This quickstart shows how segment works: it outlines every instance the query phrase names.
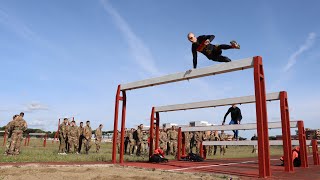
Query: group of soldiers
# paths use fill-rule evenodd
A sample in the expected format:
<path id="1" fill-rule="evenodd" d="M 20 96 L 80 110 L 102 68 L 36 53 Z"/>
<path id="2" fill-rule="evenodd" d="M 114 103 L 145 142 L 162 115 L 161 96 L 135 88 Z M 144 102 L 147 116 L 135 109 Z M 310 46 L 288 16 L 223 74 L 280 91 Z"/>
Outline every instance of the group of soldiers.
<path id="1" fill-rule="evenodd" d="M 22 112 L 18 115 L 14 115 L 11 121 L 6 125 L 5 130 L 6 135 L 7 133 L 8 140 L 6 145 L 5 154 L 6 155 L 19 155 L 20 153 L 20 148 L 21 142 L 23 138 L 23 134 L 27 129 L 27 124 L 25 120 L 23 119 L 24 115 L 24 113 Z"/>
<path id="2" fill-rule="evenodd" d="M 78 127 L 73 119 L 70 123 L 68 119 L 69 118 L 64 118 L 63 122 L 60 124 L 59 129 L 59 140 L 60 142 L 58 155 L 66 155 L 67 153 L 71 153 L 80 154 L 82 145 L 82 143 L 85 149 L 85 152 L 87 155 L 91 147 L 92 129 L 90 125 L 90 121 L 86 121 L 86 126 L 83 126 L 83 122 L 80 122 L 80 126 Z M 100 149 L 102 138 L 102 130 L 103 126 L 101 123 L 98 128 L 97 128 L 95 132 L 95 136 L 96 152 L 98 153 Z"/>
<path id="3" fill-rule="evenodd" d="M 124 153 L 132 155 L 135 154 L 138 156 L 145 154 L 147 154 L 150 146 L 150 139 L 149 130 L 144 132 L 142 124 L 138 126 L 138 130 L 133 128 L 129 130 L 126 129 L 124 140 Z M 204 132 L 184 132 L 185 146 L 187 154 L 191 152 L 195 146 L 196 152 L 194 153 L 199 154 L 200 152 L 200 148 L 201 142 L 206 141 L 224 141 L 228 140 L 228 135 L 223 132 L 222 130 L 220 134 L 218 131 L 208 131 Z M 175 126 L 170 127 L 172 128 L 164 129 L 166 128 L 160 129 L 159 140 L 159 147 L 155 147 L 162 149 L 168 155 L 176 155 L 177 150 L 178 132 Z M 209 155 L 216 155 L 217 150 L 218 146 L 205 146 L 204 151 Z M 118 135 L 117 141 L 118 151 L 119 154 L 120 148 L 120 140 L 121 138 L 119 130 Z M 226 146 L 220 146 L 220 154 L 223 155 L 226 153 Z M 153 144 L 155 144 L 154 142 L 156 138 L 154 136 L 153 140 Z"/>

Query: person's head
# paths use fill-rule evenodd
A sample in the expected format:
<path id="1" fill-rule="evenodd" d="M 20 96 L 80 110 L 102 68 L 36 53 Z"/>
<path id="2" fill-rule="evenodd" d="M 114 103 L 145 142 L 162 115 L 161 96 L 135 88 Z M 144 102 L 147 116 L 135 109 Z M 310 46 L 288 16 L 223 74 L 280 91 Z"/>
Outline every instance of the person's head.
<path id="1" fill-rule="evenodd" d="M 63 123 L 66 124 L 68 123 L 68 118 L 64 118 L 64 119 Z"/>
<path id="2" fill-rule="evenodd" d="M 20 115 L 22 117 L 24 117 L 24 112 L 21 112 Z"/>
<path id="3" fill-rule="evenodd" d="M 175 126 L 172 126 L 172 130 L 175 130 Z"/>
<path id="4" fill-rule="evenodd" d="M 191 31 L 190 33 L 188 33 L 187 37 L 189 41 L 193 43 L 197 42 L 197 38 L 195 36 Z"/>
<path id="5" fill-rule="evenodd" d="M 86 125 L 89 126 L 90 126 L 90 121 L 88 121 L 90 120 L 86 121 Z"/>
<path id="6" fill-rule="evenodd" d="M 101 125 L 100 123 L 99 128 L 102 129 L 103 127 L 102 123 Z"/>
<path id="7" fill-rule="evenodd" d="M 143 124 L 140 124 L 139 126 L 142 131 L 143 128 Z"/>
<path id="8" fill-rule="evenodd" d="M 83 127 L 83 122 L 80 122 L 80 127 Z"/>
<path id="9" fill-rule="evenodd" d="M 73 119 L 71 122 L 71 126 L 75 126 L 75 121 Z"/>
<path id="10" fill-rule="evenodd" d="M 13 120 L 15 120 L 19 115 L 18 116 L 17 114 L 13 116 Z"/>
<path id="11" fill-rule="evenodd" d="M 232 107 L 235 108 L 236 106 L 236 104 L 232 104 Z"/>

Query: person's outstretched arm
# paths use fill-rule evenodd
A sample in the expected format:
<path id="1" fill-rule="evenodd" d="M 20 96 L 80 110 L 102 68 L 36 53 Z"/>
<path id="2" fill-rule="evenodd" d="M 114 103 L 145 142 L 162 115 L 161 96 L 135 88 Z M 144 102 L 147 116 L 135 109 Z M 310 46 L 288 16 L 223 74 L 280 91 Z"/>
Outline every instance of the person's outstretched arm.
<path id="1" fill-rule="evenodd" d="M 193 68 L 196 69 L 197 67 L 197 51 L 194 45 L 192 47 L 193 61 Z"/>
<path id="2" fill-rule="evenodd" d="M 231 111 L 231 109 L 229 108 L 224 117 L 224 119 L 222 125 L 224 125 L 226 118 Z"/>
<path id="3" fill-rule="evenodd" d="M 206 34 L 205 39 L 208 39 L 211 43 L 212 41 L 212 40 L 216 37 L 213 35 L 207 35 Z"/>

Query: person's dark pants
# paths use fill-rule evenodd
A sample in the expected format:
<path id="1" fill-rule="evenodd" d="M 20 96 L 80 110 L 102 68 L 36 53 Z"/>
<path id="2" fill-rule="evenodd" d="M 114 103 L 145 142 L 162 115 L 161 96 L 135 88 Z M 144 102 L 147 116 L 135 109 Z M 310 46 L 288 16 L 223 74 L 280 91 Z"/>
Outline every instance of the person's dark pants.
<path id="1" fill-rule="evenodd" d="M 79 154 L 81 152 L 82 142 L 83 137 L 82 134 L 79 138 L 78 152 Z"/>
<path id="2" fill-rule="evenodd" d="M 236 138 L 237 140 L 238 136 L 238 130 L 232 130 L 234 133 L 234 138 Z M 230 124 L 228 125 L 237 124 L 239 123 L 235 120 L 232 120 L 228 123 Z"/>
<path id="3" fill-rule="evenodd" d="M 127 138 L 124 142 L 124 153 L 127 154 L 127 149 L 129 142 L 129 140 Z M 129 149 L 129 151 L 130 151 L 130 150 Z"/>
<path id="4" fill-rule="evenodd" d="M 209 59 L 213 61 L 224 62 L 229 62 L 232 60 L 228 58 L 228 57 L 220 55 L 222 54 L 222 50 L 232 49 L 232 46 L 226 44 L 222 44 L 220 45 L 215 45 L 215 48 L 213 52 L 212 53 L 211 57 Z"/>

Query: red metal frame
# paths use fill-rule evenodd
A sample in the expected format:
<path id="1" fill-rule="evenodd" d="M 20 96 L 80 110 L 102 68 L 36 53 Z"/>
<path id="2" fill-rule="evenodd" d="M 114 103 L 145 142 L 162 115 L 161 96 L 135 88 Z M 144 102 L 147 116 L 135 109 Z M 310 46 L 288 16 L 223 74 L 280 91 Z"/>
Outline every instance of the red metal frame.
<path id="1" fill-rule="evenodd" d="M 307 168 L 308 166 L 308 161 L 307 150 L 306 139 L 306 135 L 304 127 L 304 122 L 302 121 L 298 121 L 298 129 L 299 145 L 300 149 L 301 163 L 301 167 Z"/>
<path id="2" fill-rule="evenodd" d="M 120 153 L 120 163 L 123 163 L 124 147 L 124 136 L 126 112 L 126 93 L 125 91 L 121 91 L 121 88 L 119 84 L 116 92 L 115 107 L 114 126 L 113 140 L 112 155 L 112 163 L 116 163 L 117 145 L 118 127 L 118 121 L 119 105 L 119 101 L 122 101 L 122 117 L 121 128 Z M 120 96 L 120 92 L 122 92 L 122 96 Z"/>
<path id="3" fill-rule="evenodd" d="M 316 139 L 312 139 L 312 145 L 313 155 L 313 159 L 314 165 L 320 165 L 320 161 L 319 157 L 318 146 L 317 141 Z"/>
<path id="4" fill-rule="evenodd" d="M 262 57 L 258 56 L 254 57 L 254 81 L 255 87 L 256 109 L 257 124 L 258 144 L 258 149 L 259 171 L 259 177 L 261 178 L 265 178 L 269 176 L 271 176 L 270 165 L 269 139 L 268 132 L 268 126 L 266 102 L 265 78 L 264 74 L 262 61 Z"/>
<path id="5" fill-rule="evenodd" d="M 149 157 L 153 154 L 154 150 L 153 141 L 154 143 L 154 121 L 156 118 L 154 117 L 155 113 L 155 110 L 153 106 L 150 119 L 149 138 L 150 140 L 149 149 Z"/>
<path id="6" fill-rule="evenodd" d="M 282 91 L 281 93 L 280 91 L 280 104 L 281 118 L 282 128 L 283 148 L 283 155 L 285 170 L 287 172 L 293 171 L 293 162 L 291 153 L 292 153 L 291 137 L 290 126 L 290 119 L 289 112 L 288 101 L 287 92 Z"/>
<path id="7" fill-rule="evenodd" d="M 182 136 L 181 127 L 179 127 L 178 130 L 178 135 L 177 150 L 177 160 L 180 160 L 181 158 L 181 148 L 182 142 L 181 144 L 182 140 Z"/>

